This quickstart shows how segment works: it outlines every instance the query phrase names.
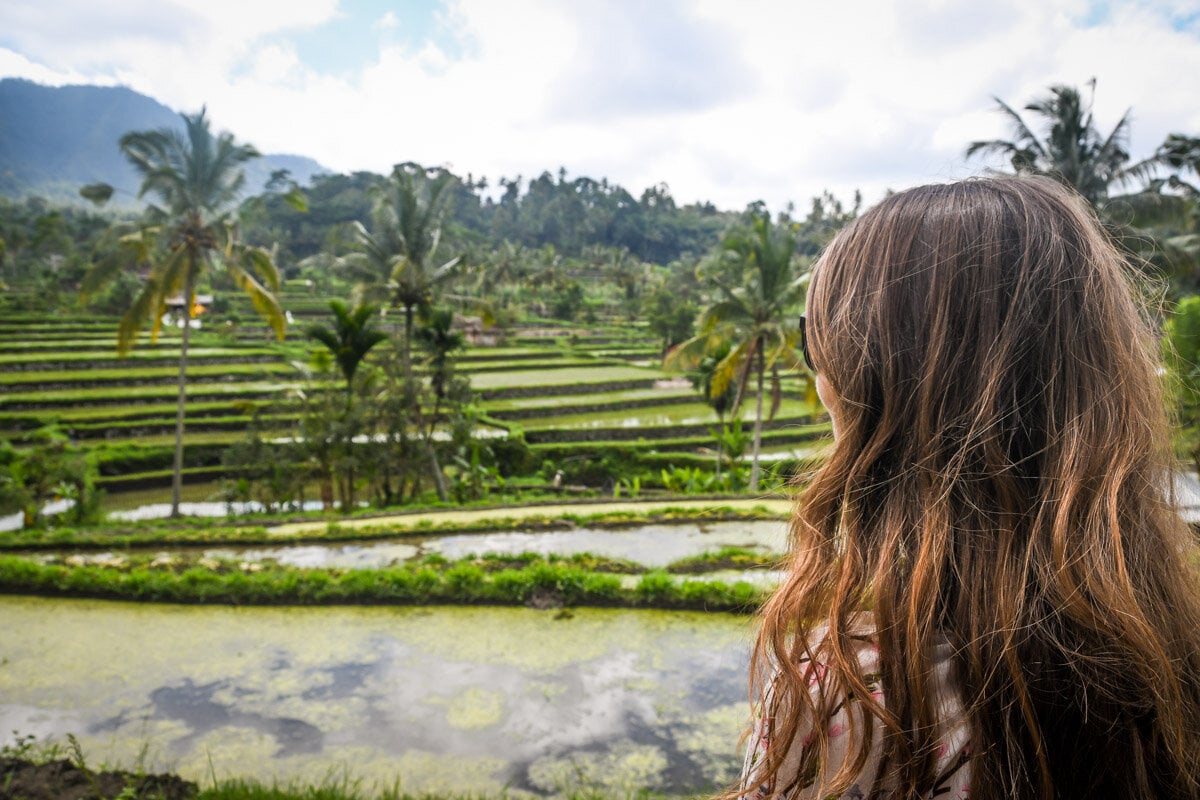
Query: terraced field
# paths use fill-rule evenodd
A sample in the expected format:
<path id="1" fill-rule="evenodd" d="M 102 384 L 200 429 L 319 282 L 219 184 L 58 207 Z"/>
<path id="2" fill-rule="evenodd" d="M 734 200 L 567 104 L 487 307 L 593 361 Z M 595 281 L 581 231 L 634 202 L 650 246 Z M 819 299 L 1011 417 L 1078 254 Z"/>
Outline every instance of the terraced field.
<path id="1" fill-rule="evenodd" d="M 535 453 L 548 458 L 594 459 L 612 448 L 635 446 L 642 452 L 697 453 L 713 444 L 708 429 L 717 423 L 714 415 L 685 380 L 661 372 L 657 343 L 633 328 L 570 329 L 557 324 L 508 330 L 508 345 L 471 348 L 459 357 L 459 371 L 469 376 L 487 418 L 500 427 L 520 427 Z M 169 455 L 173 440 L 179 330 L 166 327 L 155 344 L 145 335 L 126 359 L 115 356 L 116 318 L 58 319 L 11 312 L 0 314 L 0 436 L 22 446 L 39 426 L 54 423 L 99 454 L 103 482 L 113 489 L 169 484 Z M 194 333 L 188 368 L 186 475 L 189 480 L 210 480 L 219 475 L 223 447 L 242 438 L 255 406 L 279 398 L 302 383 L 297 363 L 305 361 L 307 345 L 300 332 L 305 324 L 328 317 L 325 299 L 285 294 L 284 303 L 293 321 L 288 340 L 278 344 L 240 298 L 229 300 L 226 313 Z M 828 433 L 827 425 L 813 422 L 814 410 L 800 398 L 799 382 L 792 381 L 777 419 L 766 426 L 764 449 L 782 455 L 810 450 Z M 281 432 L 291 427 L 289 418 L 274 418 Z M 241 321 L 235 328 L 221 322 L 231 314 Z M 753 405 L 747 402 L 743 416 L 749 423 Z"/>

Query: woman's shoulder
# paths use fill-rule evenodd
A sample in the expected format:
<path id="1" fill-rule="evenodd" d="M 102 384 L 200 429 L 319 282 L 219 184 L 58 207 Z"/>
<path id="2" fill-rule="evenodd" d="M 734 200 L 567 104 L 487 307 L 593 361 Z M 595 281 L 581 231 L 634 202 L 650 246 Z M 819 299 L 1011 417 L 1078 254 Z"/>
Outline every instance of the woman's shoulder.
<path id="1" fill-rule="evenodd" d="M 865 698 L 845 688 L 842 681 L 830 679 L 829 628 L 824 625 L 813 629 L 809 637 L 809 655 L 801 659 L 802 671 L 807 677 L 815 708 L 825 709 L 822 721 L 829 746 L 829 778 L 856 748 L 852 737 L 868 723 L 876 730 L 864 768 L 842 797 L 850 798 L 870 796 L 878 780 L 883 751 L 884 724 L 864 707 L 868 704 L 876 704 L 886 710 L 888 706 L 876 630 L 869 616 L 855 620 L 843 637 L 843 650 L 853 656 L 859 677 L 871 701 L 864 703 Z M 961 693 L 953 679 L 952 648 L 948 642 L 938 642 L 932 655 L 928 689 L 937 699 L 939 723 L 935 736 L 937 781 L 935 791 L 929 796 L 944 800 L 967 797 L 970 783 L 970 753 L 969 728 L 963 712 Z M 798 766 L 802 752 L 818 738 L 811 728 L 806 735 L 798 737 L 797 752 L 789 754 L 788 763 Z M 797 794 L 797 798 L 815 797 L 819 782 L 814 779 Z M 754 750 L 767 744 L 764 738 L 756 738 Z M 753 753 L 748 753 L 747 768 L 754 763 Z"/>

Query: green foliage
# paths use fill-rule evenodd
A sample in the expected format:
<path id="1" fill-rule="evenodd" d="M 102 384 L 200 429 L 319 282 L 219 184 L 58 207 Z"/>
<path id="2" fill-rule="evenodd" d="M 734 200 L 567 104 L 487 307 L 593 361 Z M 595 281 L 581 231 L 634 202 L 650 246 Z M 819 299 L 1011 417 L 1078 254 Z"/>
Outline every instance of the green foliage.
<path id="1" fill-rule="evenodd" d="M 750 549 L 738 547 L 724 547 L 716 551 L 678 560 L 667 567 L 667 571 L 672 574 L 699 574 L 727 570 L 743 570 L 777 566 L 781 560 L 781 556 L 763 553 Z"/>
<path id="2" fill-rule="evenodd" d="M 447 309 L 430 309 L 423 322 L 413 333 L 415 342 L 425 355 L 425 363 L 429 371 L 429 383 L 436 397 L 440 400 L 446 399 L 448 387 L 454 375 L 453 355 L 465 349 L 466 342 L 462 333 L 453 329 L 453 313 Z"/>
<path id="3" fill-rule="evenodd" d="M 773 226 L 768 214 L 751 211 L 749 228 L 735 228 L 725 236 L 719 256 L 711 262 L 705 274 L 718 297 L 701 315 L 698 334 L 673 350 L 663 362 L 667 369 L 695 370 L 706 357 L 715 358 L 720 351 L 728 353 L 713 365 L 706 381 L 709 397 L 716 400 L 736 386 L 731 412 L 736 414 L 745 395 L 751 374 L 757 377 L 752 463 L 749 485 L 751 492 L 758 489 L 761 436 L 764 417 L 773 418 L 782 399 L 780 368 L 798 369 L 799 328 L 794 321 L 805 296 L 809 273 L 802 268 L 797 257 L 796 225 Z M 763 404 L 768 376 L 771 389 L 771 409 L 764 413 Z"/>
<path id="4" fill-rule="evenodd" d="M 348 399 L 352 392 L 355 373 L 370 350 L 388 338 L 387 334 L 374 328 L 373 323 L 378 309 L 369 305 L 360 305 L 352 309 L 345 303 L 337 299 L 330 301 L 330 308 L 334 315 L 334 328 L 321 325 L 310 325 L 306 330 L 306 335 L 324 346 L 334 359 L 346 382 Z"/>
<path id="5" fill-rule="evenodd" d="M 680 286 L 665 280 L 645 298 L 642 312 L 647 322 L 649 330 L 660 340 L 664 354 L 672 347 L 690 338 L 694 333 L 696 319 L 699 313 L 699 307 L 688 296 L 680 297 Z"/>
<path id="6" fill-rule="evenodd" d="M 1178 418 L 1184 429 L 1184 442 L 1194 466 L 1200 471 L 1200 296 L 1189 296 L 1179 301 L 1166 325 L 1164 342 L 1165 360 L 1170 368 Z"/>
<path id="7" fill-rule="evenodd" d="M 1195 153 L 1188 150 L 1188 137 L 1173 133 L 1150 157 L 1134 161 L 1129 151 L 1133 110 L 1127 110 L 1110 132 L 1102 133 L 1093 116 L 1095 80 L 1087 98 L 1075 86 L 1053 85 L 1047 94 L 1028 103 L 1022 110 L 1033 113 L 1032 122 L 997 97 L 997 109 L 1009 122 L 1012 138 L 972 142 L 966 149 L 966 155 L 998 155 L 1007 159 L 1014 173 L 1031 173 L 1049 176 L 1072 188 L 1093 206 L 1119 244 L 1139 261 L 1155 264 L 1182 286 L 1194 286 L 1200 255 L 1194 242 L 1159 233 L 1184 222 L 1190 207 L 1186 192 L 1181 195 L 1173 190 L 1189 186 L 1182 178 L 1195 164 Z"/>
<path id="8" fill-rule="evenodd" d="M 491 493 L 494 484 L 502 488 L 504 482 L 497 469 L 483 464 L 481 460 L 482 448 L 477 446 L 470 449 L 470 455 L 465 457 L 461 454 L 453 456 L 450 464 L 446 470 L 451 481 L 451 491 L 456 500 L 460 503 L 475 501 L 488 497 Z"/>
<path id="9" fill-rule="evenodd" d="M 631 498 L 635 499 L 639 497 L 641 492 L 641 479 L 638 475 L 630 478 L 622 477 L 614 481 L 613 492 L 613 498 L 619 498 L 623 492 Z"/>
<path id="10" fill-rule="evenodd" d="M 183 115 L 184 135 L 170 128 L 128 133 L 121 138 L 120 148 L 142 179 L 138 197 L 152 195 L 162 206 L 151 203 L 140 225 L 118 225 L 109 232 L 104 255 L 84 280 L 82 291 L 86 298 L 123 270 L 149 268 L 149 277 L 123 318 L 118 333 L 118 350 L 128 352 L 142 326 L 148 322 L 155 337 L 171 296 L 182 295 L 184 315 L 189 318 L 200 278 L 210 267 L 224 270 L 251 298 L 282 340 L 285 317 L 273 293 L 278 291 L 281 279 L 268 251 L 243 244 L 237 233 L 236 200 L 245 180 L 242 164 L 260 155 L 252 146 L 236 144 L 229 133 L 213 135 L 204 111 L 194 115 Z"/>
<path id="11" fill-rule="evenodd" d="M 131 558 L 117 566 L 42 563 L 18 556 L 0 556 L 0 591 L 147 601 L 252 605 L 296 604 L 313 605 L 357 603 L 534 605 L 540 607 L 582 605 L 705 609 L 745 612 L 753 610 L 765 593 L 749 584 L 678 580 L 662 570 L 645 573 L 633 588 L 625 588 L 619 576 L 582 569 L 578 561 L 528 556 L 510 560 L 514 565 L 490 571 L 474 558 L 450 563 L 417 563 L 377 570 L 301 569 L 276 564 L 207 560 L 203 563 L 180 559 L 167 564 L 150 564 L 150 557 Z"/>
<path id="12" fill-rule="evenodd" d="M 438 299 L 461 299 L 446 292 L 446 286 L 454 276 L 461 262 L 459 256 L 438 265 L 433 263 L 439 247 L 448 188 L 454 177 L 442 168 L 426 169 L 412 162 L 396 165 L 387 182 L 372 186 L 374 201 L 371 231 L 358 219 L 351 223 L 350 254 L 338 260 L 339 268 L 357 284 L 357 295 L 368 301 L 404 309 L 405 321 L 403 352 L 406 375 L 411 369 L 411 351 L 415 315 L 425 317 Z"/>
<path id="13" fill-rule="evenodd" d="M 550 313 L 555 319 L 570 321 L 577 319 L 584 305 L 584 289 L 577 281 L 568 279 L 556 285 L 551 296 Z"/>
<path id="14" fill-rule="evenodd" d="M 662 482 L 667 491 L 677 494 L 702 494 L 712 491 L 714 484 L 714 475 L 700 467 L 677 467 L 673 466 L 662 469 L 660 474 Z"/>
<path id="15" fill-rule="evenodd" d="M 95 487 L 97 472 L 95 460 L 73 443 L 54 426 L 47 426 L 34 433 L 32 447 L 24 451 L 16 451 L 8 441 L 0 441 L 0 510 L 6 513 L 19 510 L 23 513 L 25 528 L 38 527 L 44 523 L 43 508 L 49 502 L 57 497 L 73 503 L 66 517 L 76 524 L 97 519 L 101 496 Z"/>
<path id="16" fill-rule="evenodd" d="M 244 243 L 239 236 L 237 200 L 246 179 L 241 165 L 260 155 L 251 145 L 237 145 L 229 132 L 213 135 L 204 110 L 195 115 L 183 115 L 184 133 L 171 128 L 126 133 L 120 140 L 120 148 L 141 179 L 138 197 L 154 197 L 140 222 L 114 224 L 101 244 L 102 256 L 83 279 L 80 297 L 90 297 L 119 274 L 133 270 L 148 272 L 145 282 L 130 302 L 117 329 L 117 351 L 123 355 L 132 348 L 142 327 L 149 322 L 152 340 L 156 340 L 169 305 L 177 296 L 183 328 L 178 374 L 179 388 L 172 503 L 172 514 L 178 516 L 182 481 L 185 372 L 191 325 L 198 287 L 208 271 L 220 271 L 251 299 L 256 310 L 266 319 L 282 341 L 286 319 L 275 295 L 280 289 L 280 276 L 270 251 Z M 93 187 L 92 198 L 101 196 Z"/>
<path id="17" fill-rule="evenodd" d="M 227 448 L 222 457 L 226 477 L 221 480 L 223 498 L 227 503 L 255 501 L 269 513 L 276 513 L 291 504 L 301 507 L 304 501 L 304 489 L 311 474 L 297 458 L 302 449 L 295 444 L 272 441 L 265 438 L 260 417 L 256 414 L 245 438 Z"/>
<path id="18" fill-rule="evenodd" d="M 510 430 L 508 436 L 490 441 L 489 447 L 495 460 L 496 467 L 499 475 L 506 478 L 518 475 L 528 474 L 534 470 L 537 465 L 537 460 L 520 430 Z"/>

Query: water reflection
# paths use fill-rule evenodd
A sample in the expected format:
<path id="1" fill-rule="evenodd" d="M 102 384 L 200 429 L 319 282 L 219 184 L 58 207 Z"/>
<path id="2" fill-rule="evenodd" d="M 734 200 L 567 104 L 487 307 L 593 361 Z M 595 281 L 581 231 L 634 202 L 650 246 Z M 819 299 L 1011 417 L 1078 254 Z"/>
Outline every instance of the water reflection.
<path id="1" fill-rule="evenodd" d="M 486 533 L 449 536 L 428 540 L 424 546 L 452 560 L 471 554 L 515 554 L 525 552 L 568 555 L 586 552 L 610 557 L 627 559 L 649 567 L 662 567 L 680 559 L 731 546 L 759 549 L 764 552 L 782 552 L 786 546 L 786 524 L 779 521 L 745 521 L 701 524 L 654 525 L 618 530 L 581 528 L 567 531 Z"/>
<path id="2" fill-rule="evenodd" d="M 460 608 L 268 609 L 204 608 L 0 598 L 0 731 L 60 737 L 74 731 L 93 760 L 131 763 L 143 746 L 149 746 L 151 766 L 170 766 L 191 779 L 206 779 L 210 755 L 218 776 L 243 775 L 265 780 L 316 780 L 348 766 L 351 775 L 385 787 L 398 778 L 409 792 L 498 792 L 507 787 L 544 794 L 585 784 L 612 791 L 643 789 L 674 794 L 708 792 L 733 777 L 737 767 L 736 743 L 743 717 L 750 619 L 716 614 L 597 610 L 576 610 L 565 616 L 525 609 Z"/>
<path id="3" fill-rule="evenodd" d="M 563 531 L 521 532 L 517 531 L 406 538 L 401 542 L 392 541 L 323 545 L 297 545 L 262 548 L 226 548 L 205 550 L 206 557 L 255 561 L 272 560 L 295 567 L 377 568 L 397 564 L 433 552 L 453 561 L 469 555 L 514 555 L 524 553 L 567 556 L 584 553 L 629 560 L 647 567 L 664 567 L 678 560 L 732 546 L 757 550 L 764 553 L 778 553 L 786 550 L 786 524 L 779 521 L 740 521 L 696 524 L 648 525 L 625 529 L 603 529 L 581 528 Z"/>
<path id="4" fill-rule="evenodd" d="M 180 502 L 180 512 L 181 516 L 203 517 L 239 516 L 264 513 L 268 509 L 262 504 L 254 501 L 244 502 L 200 501 L 198 502 Z M 170 503 L 152 503 L 139 506 L 133 509 L 108 512 L 107 517 L 114 520 L 133 521 L 170 518 L 171 508 Z M 324 508 L 320 500 L 289 504 L 286 511 L 319 511 Z"/>
<path id="5" fill-rule="evenodd" d="M 421 537 L 407 536 L 395 541 L 283 545 L 272 547 L 232 547 L 210 548 L 200 551 L 203 558 L 257 562 L 268 561 L 299 568 L 376 569 L 400 564 L 434 553 L 453 561 L 468 556 L 534 554 L 567 556 L 584 553 L 631 561 L 649 568 L 664 567 L 682 559 L 733 546 L 768 554 L 785 552 L 787 527 L 782 521 L 739 521 L 695 524 L 647 525 L 624 529 L 601 529 L 581 528 L 563 531 L 478 533 Z M 127 556 L 113 551 L 68 554 L 33 554 L 38 560 L 120 567 Z M 185 549 L 158 552 L 153 566 L 166 566 Z M 714 573 L 725 578 L 745 579 L 746 573 Z M 762 571 L 753 571 L 751 580 L 775 582 L 773 578 L 762 578 Z"/>

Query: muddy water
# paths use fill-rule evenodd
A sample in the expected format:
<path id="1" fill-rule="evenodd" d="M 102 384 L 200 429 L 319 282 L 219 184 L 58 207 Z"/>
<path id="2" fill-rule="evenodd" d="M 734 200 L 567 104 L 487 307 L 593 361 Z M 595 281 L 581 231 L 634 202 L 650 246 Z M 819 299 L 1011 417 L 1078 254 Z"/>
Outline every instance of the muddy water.
<path id="1" fill-rule="evenodd" d="M 745 712 L 745 672 L 751 620 L 714 614 L 579 609 L 565 616 L 528 609 L 460 608 L 345 608 L 285 609 L 164 606 L 0 597 L 0 741 L 9 742 L 13 731 L 45 738 L 77 734 L 92 761 L 170 769 L 203 783 L 215 775 L 314 781 L 345 772 L 371 785 L 415 792 L 529 792 L 545 794 L 587 787 L 622 793 L 643 788 L 671 794 L 706 792 L 735 776 L 735 744 Z"/>

